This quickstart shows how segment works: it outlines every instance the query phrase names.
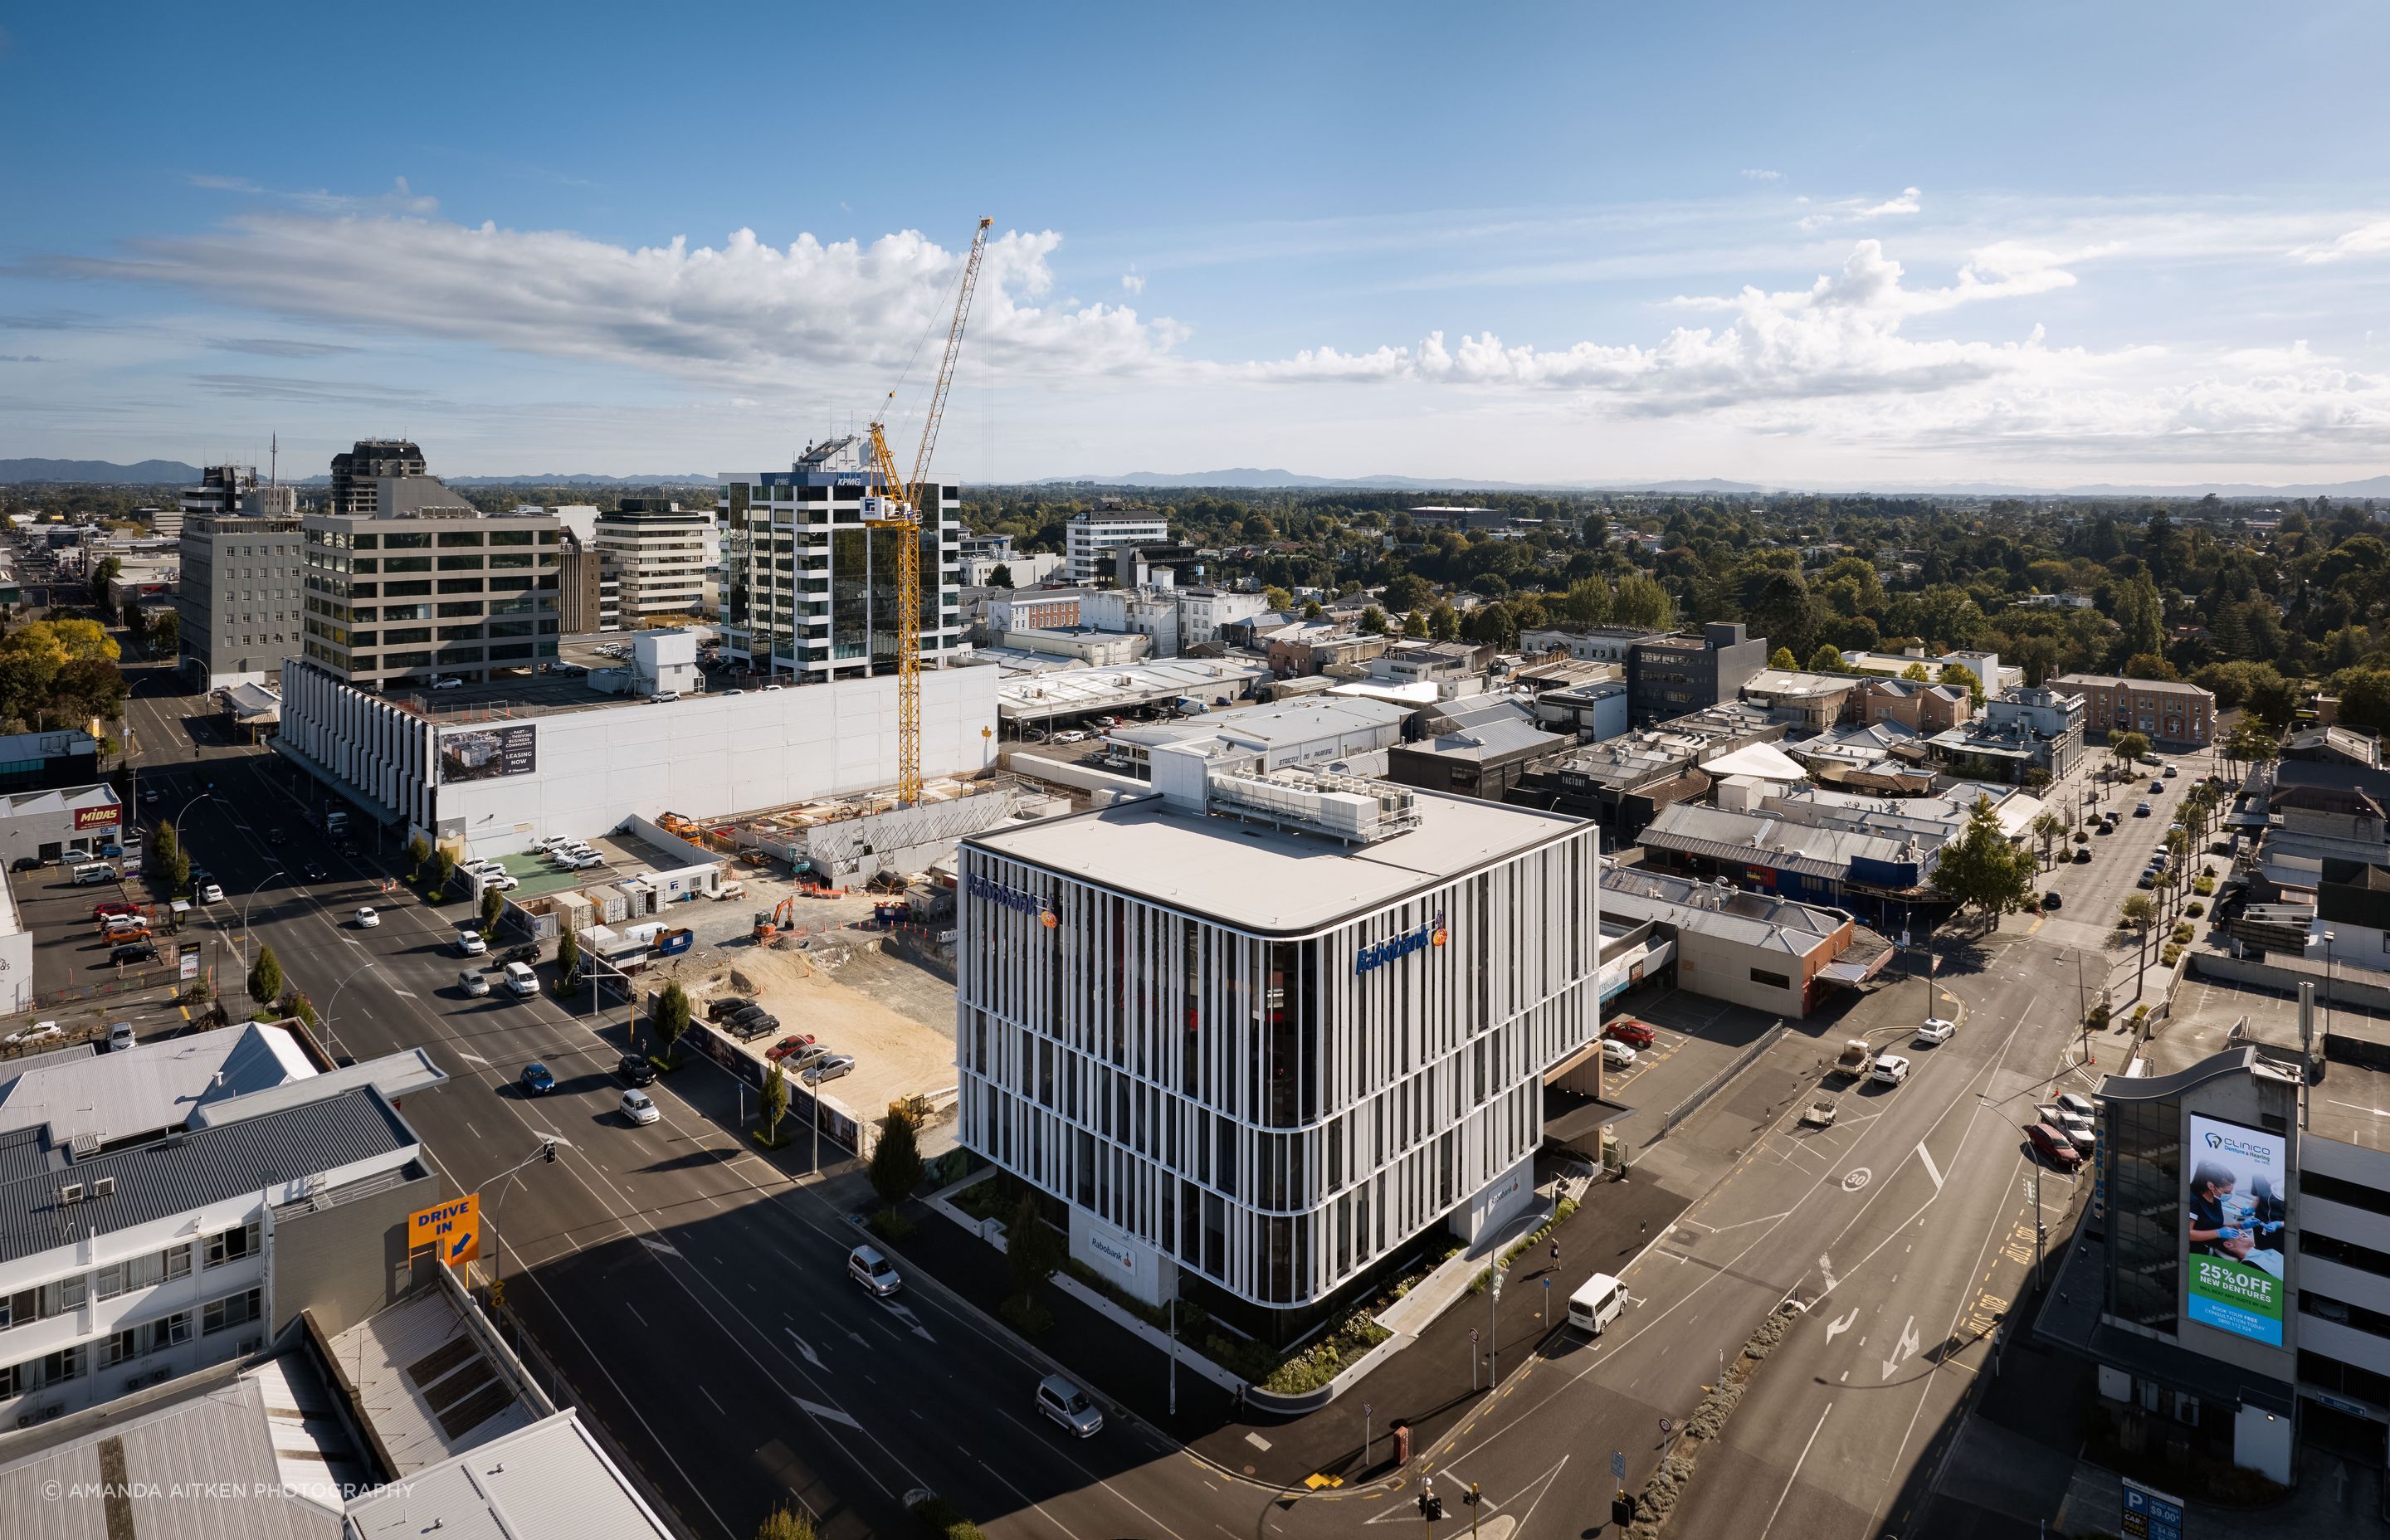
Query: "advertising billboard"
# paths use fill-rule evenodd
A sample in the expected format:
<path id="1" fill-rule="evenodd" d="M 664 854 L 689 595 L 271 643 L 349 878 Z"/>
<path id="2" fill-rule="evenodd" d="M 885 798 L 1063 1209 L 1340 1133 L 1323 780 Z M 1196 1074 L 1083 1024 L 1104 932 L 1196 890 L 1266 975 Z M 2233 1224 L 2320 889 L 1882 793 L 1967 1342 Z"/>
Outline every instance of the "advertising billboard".
<path id="1" fill-rule="evenodd" d="M 535 724 L 515 723 L 449 732 L 440 738 L 440 782 L 444 785 L 530 774 L 536 770 Z"/>
<path id="2" fill-rule="evenodd" d="M 2188 1118 L 2186 1221 L 2185 1312 L 2189 1319 L 2268 1345 L 2282 1346 L 2285 1296 L 2281 1237 L 2286 1218 L 2284 1195 L 2288 1168 L 2287 1142 L 2283 1136 L 2195 1114 Z"/>
<path id="3" fill-rule="evenodd" d="M 78 831 L 103 827 L 117 827 L 121 822 L 122 815 L 121 808 L 116 803 L 90 806 L 75 809 L 73 826 Z"/>

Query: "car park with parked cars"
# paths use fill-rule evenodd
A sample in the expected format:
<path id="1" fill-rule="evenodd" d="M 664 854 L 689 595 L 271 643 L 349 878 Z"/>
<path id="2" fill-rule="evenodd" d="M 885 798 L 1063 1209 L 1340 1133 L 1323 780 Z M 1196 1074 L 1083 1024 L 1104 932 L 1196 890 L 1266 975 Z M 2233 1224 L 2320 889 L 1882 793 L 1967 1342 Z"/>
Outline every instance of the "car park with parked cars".
<path id="1" fill-rule="evenodd" d="M 2062 1170 L 2071 1172 L 2080 1167 L 2085 1158 L 2062 1131 L 2041 1123 L 2025 1125 L 2024 1131 L 2029 1143 L 2036 1153 L 2049 1163 Z"/>

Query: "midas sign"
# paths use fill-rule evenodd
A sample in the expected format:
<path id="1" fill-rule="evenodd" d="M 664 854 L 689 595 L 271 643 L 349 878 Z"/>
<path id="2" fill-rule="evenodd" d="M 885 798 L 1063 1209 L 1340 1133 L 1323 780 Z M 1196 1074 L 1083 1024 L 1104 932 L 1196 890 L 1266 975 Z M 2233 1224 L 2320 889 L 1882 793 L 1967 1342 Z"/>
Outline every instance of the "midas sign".
<path id="1" fill-rule="evenodd" d="M 481 1229 L 478 1192 L 412 1213 L 408 1222 L 408 1251 L 436 1247 L 441 1263 L 450 1265 L 461 1264 L 478 1258 Z"/>

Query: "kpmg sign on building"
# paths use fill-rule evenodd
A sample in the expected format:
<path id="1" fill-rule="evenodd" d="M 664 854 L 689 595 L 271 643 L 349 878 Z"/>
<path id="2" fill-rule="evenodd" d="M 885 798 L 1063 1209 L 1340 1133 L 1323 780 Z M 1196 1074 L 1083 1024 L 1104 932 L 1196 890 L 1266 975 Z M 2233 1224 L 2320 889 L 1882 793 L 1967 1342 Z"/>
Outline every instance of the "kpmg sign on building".
<path id="1" fill-rule="evenodd" d="M 1356 975 L 1369 972 L 1402 957 L 1433 946 L 1443 946 L 1447 939 L 1443 913 L 1439 912 L 1433 920 L 1406 934 L 1364 948 L 1356 955 L 1354 970 Z"/>

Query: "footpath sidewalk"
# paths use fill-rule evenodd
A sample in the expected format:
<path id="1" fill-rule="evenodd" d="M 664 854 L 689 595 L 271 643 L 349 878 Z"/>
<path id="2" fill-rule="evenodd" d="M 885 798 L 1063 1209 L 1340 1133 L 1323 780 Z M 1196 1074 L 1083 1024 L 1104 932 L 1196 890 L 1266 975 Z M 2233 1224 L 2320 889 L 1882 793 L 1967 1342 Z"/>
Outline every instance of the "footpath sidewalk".
<path id="1" fill-rule="evenodd" d="M 1217 1466 L 1274 1485 L 1297 1488 L 1317 1474 L 1348 1485 L 1383 1471 L 1392 1461 L 1391 1427 L 1399 1420 L 1412 1425 L 1415 1449 L 1421 1449 L 1464 1417 L 1486 1392 L 1484 1356 L 1489 1315 L 1487 1296 L 1470 1292 L 1332 1405 L 1291 1419 L 1259 1413 L 1183 1364 L 1177 1375 L 1177 1413 L 1169 1412 L 1169 1360 L 1164 1349 L 1050 1285 L 1044 1298 L 1055 1323 L 1034 1345 L 1089 1386 Z M 1546 1245 L 1520 1257 L 1507 1282 L 1499 1308 L 1499 1367 L 1508 1375 L 1548 1333 L 1574 1289 L 1596 1271 L 1614 1272 L 1673 1222 L 1688 1203 L 1654 1183 L 1596 1181 L 1573 1216 L 1555 1232 L 1562 1261 L 1552 1269 Z M 917 1200 L 904 1208 L 917 1230 L 891 1250 L 992 1316 L 1012 1288 L 1001 1251 Z M 1366 1458 L 1362 1447 L 1365 1406 L 1374 1438 Z"/>

